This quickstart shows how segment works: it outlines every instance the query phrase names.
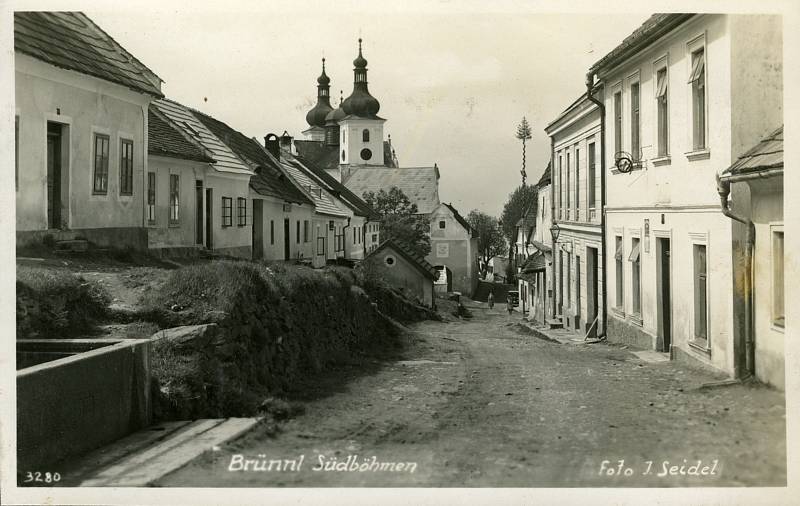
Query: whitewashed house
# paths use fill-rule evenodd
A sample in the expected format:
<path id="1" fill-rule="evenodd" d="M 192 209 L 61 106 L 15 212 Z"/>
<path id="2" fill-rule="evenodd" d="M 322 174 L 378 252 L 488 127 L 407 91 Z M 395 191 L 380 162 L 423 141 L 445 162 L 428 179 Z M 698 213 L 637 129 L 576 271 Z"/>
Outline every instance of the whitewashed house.
<path id="1" fill-rule="evenodd" d="M 147 141 L 148 123 L 148 104 L 161 96 L 161 79 L 80 12 L 14 12 L 15 129 L 16 135 L 16 223 L 18 244 L 40 239 L 49 234 L 55 241 L 81 239 L 105 246 L 147 248 L 146 215 L 143 207 L 148 157 Z"/>
<path id="2" fill-rule="evenodd" d="M 449 277 L 445 280 L 448 291 L 456 291 L 471 297 L 477 287 L 478 279 L 478 240 L 476 232 L 456 209 L 451 204 L 441 203 L 429 214 L 430 224 L 430 231 L 431 251 L 425 260 Z"/>
<path id="3" fill-rule="evenodd" d="M 543 324 L 553 320 L 554 316 L 552 304 L 554 288 L 553 263 L 553 242 L 550 228 L 552 224 L 551 193 L 551 164 L 548 165 L 536 185 L 538 204 L 532 231 L 526 238 L 521 237 L 522 231 L 518 231 L 518 239 L 527 255 L 526 260 L 520 265 L 518 277 L 520 300 L 520 305 L 526 308 L 527 318 L 532 321 Z"/>
<path id="4" fill-rule="evenodd" d="M 605 143 L 601 158 L 604 164 L 606 189 L 605 225 L 607 270 L 608 338 L 652 349 L 733 375 L 741 375 L 745 367 L 743 326 L 744 302 L 733 265 L 741 261 L 741 252 L 732 246 L 744 236 L 745 226 L 723 216 L 714 182 L 717 173 L 732 165 L 735 159 L 782 123 L 782 21 L 778 15 L 656 14 L 588 70 L 587 86 L 603 87 Z"/>

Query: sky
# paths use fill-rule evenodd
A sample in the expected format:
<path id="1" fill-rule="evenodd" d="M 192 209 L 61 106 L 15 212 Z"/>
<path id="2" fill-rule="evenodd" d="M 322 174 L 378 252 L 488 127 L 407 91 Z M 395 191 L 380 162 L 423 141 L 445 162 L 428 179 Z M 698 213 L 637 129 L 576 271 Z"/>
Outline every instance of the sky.
<path id="1" fill-rule="evenodd" d="M 357 39 L 362 36 L 370 93 L 381 102 L 379 116 L 385 118 L 384 135 L 390 134 L 401 166 L 438 166 L 440 171 L 440 199 L 454 204 L 464 215 L 474 208 L 498 217 L 509 193 L 521 183 L 522 144 L 514 135 L 523 116 L 527 118 L 534 134 L 526 149 L 528 183 L 536 183 L 549 160 L 549 140 L 543 128 L 585 90 L 584 77 L 588 67 L 612 49 L 649 16 L 649 12 L 626 14 L 552 14 L 444 9 L 402 10 L 382 3 L 383 10 L 344 3 L 337 7 L 268 9 L 228 0 L 224 9 L 193 8 L 190 3 L 174 4 L 172 9 L 131 11 L 85 9 L 89 16 L 162 79 L 165 96 L 214 116 L 247 135 L 261 139 L 268 133 L 287 131 L 298 139 L 306 128 L 305 114 L 316 103 L 316 82 L 324 55 L 335 104 L 342 89 L 346 98 L 353 89 L 352 61 L 357 55 Z"/>

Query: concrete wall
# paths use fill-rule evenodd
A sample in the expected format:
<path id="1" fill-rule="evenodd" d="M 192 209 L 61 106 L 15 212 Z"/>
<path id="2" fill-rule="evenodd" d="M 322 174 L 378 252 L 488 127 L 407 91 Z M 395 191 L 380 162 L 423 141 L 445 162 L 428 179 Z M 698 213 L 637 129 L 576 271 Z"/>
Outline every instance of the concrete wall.
<path id="1" fill-rule="evenodd" d="M 17 374 L 17 443 L 18 473 L 41 471 L 48 465 L 65 458 L 80 455 L 149 425 L 152 415 L 150 392 L 150 340 L 126 340 L 83 353 L 19 370 Z M 58 340 L 48 340 L 48 346 L 58 346 Z"/>
<path id="2" fill-rule="evenodd" d="M 207 164 L 150 155 L 148 172 L 156 172 L 156 190 L 155 223 L 147 221 L 149 247 L 154 249 L 184 247 L 194 248 L 203 246 L 196 244 L 196 214 L 197 210 L 196 181 L 204 181 Z M 170 176 L 174 174 L 179 176 L 179 210 L 177 223 L 170 223 L 169 219 L 170 213 L 169 197 L 170 187 Z M 145 189 L 145 215 L 147 211 L 146 188 Z M 200 210 L 205 216 L 205 209 Z"/>
<path id="3" fill-rule="evenodd" d="M 428 307 L 433 307 L 433 281 L 421 274 L 418 269 L 391 248 L 387 247 L 367 260 L 369 268 L 380 273 L 384 280 L 396 287 L 420 299 Z"/>
<path id="4" fill-rule="evenodd" d="M 251 258 L 252 252 L 252 201 L 249 197 L 250 193 L 249 184 L 249 175 L 233 174 L 215 171 L 206 174 L 204 182 L 204 191 L 212 188 L 212 247 L 213 251 L 232 256 L 246 258 Z M 222 197 L 228 197 L 233 199 L 232 220 L 232 226 L 222 226 Z M 247 223 L 244 227 L 237 225 L 237 197 L 247 198 Z M 204 214 L 204 227 L 205 225 L 205 212 Z"/>
<path id="5" fill-rule="evenodd" d="M 146 133 L 147 129 L 147 108 L 151 97 L 102 80 L 54 67 L 16 52 L 15 57 L 15 91 L 16 113 L 19 117 L 19 183 L 16 195 L 17 231 L 47 230 L 47 121 L 63 124 L 62 201 L 62 226 L 72 229 L 143 226 L 143 179 L 147 163 Z M 109 135 L 108 191 L 106 195 L 93 195 L 94 133 Z M 134 146 L 133 195 L 120 196 L 120 139 L 132 140 Z"/>

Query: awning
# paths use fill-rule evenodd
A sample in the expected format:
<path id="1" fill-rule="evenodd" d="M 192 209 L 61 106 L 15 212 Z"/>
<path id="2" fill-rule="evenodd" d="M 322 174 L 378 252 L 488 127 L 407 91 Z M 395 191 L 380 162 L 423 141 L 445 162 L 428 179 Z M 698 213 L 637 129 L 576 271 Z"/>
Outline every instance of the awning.
<path id="1" fill-rule="evenodd" d="M 637 241 L 633 247 L 629 256 L 628 260 L 632 262 L 636 262 L 639 260 L 640 254 L 640 243 Z"/>
<path id="2" fill-rule="evenodd" d="M 658 71 L 657 78 L 657 83 L 656 98 L 660 98 L 665 96 L 667 91 L 667 77 L 666 79 L 667 74 L 666 70 Z"/>
<path id="3" fill-rule="evenodd" d="M 617 249 L 615 253 L 615 259 L 618 260 L 622 260 L 623 254 L 623 244 L 621 240 L 618 245 Z"/>
<path id="4" fill-rule="evenodd" d="M 688 83 L 692 83 L 700 79 L 703 73 L 704 69 L 704 52 L 695 53 L 697 56 L 693 63 L 692 70 Z"/>

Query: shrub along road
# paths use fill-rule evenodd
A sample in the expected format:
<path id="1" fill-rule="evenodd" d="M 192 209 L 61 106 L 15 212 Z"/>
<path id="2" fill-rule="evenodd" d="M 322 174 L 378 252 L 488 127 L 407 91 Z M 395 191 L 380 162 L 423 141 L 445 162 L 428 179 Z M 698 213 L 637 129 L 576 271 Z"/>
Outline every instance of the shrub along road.
<path id="1" fill-rule="evenodd" d="M 404 355 L 382 362 L 356 363 L 340 367 L 314 385 L 298 385 L 292 399 L 305 404 L 305 412 L 277 426 L 265 424 L 238 441 L 205 455 L 159 481 L 158 486 L 253 486 L 501 486 L 522 487 L 597 486 L 676 486 L 785 485 L 785 411 L 783 394 L 759 385 L 698 388 L 714 377 L 669 362 L 645 363 L 625 349 L 605 344 L 567 345 L 542 340 L 513 330 L 519 315 L 509 316 L 499 307 L 490 312 L 482 305 L 470 320 L 413 324 Z"/>

